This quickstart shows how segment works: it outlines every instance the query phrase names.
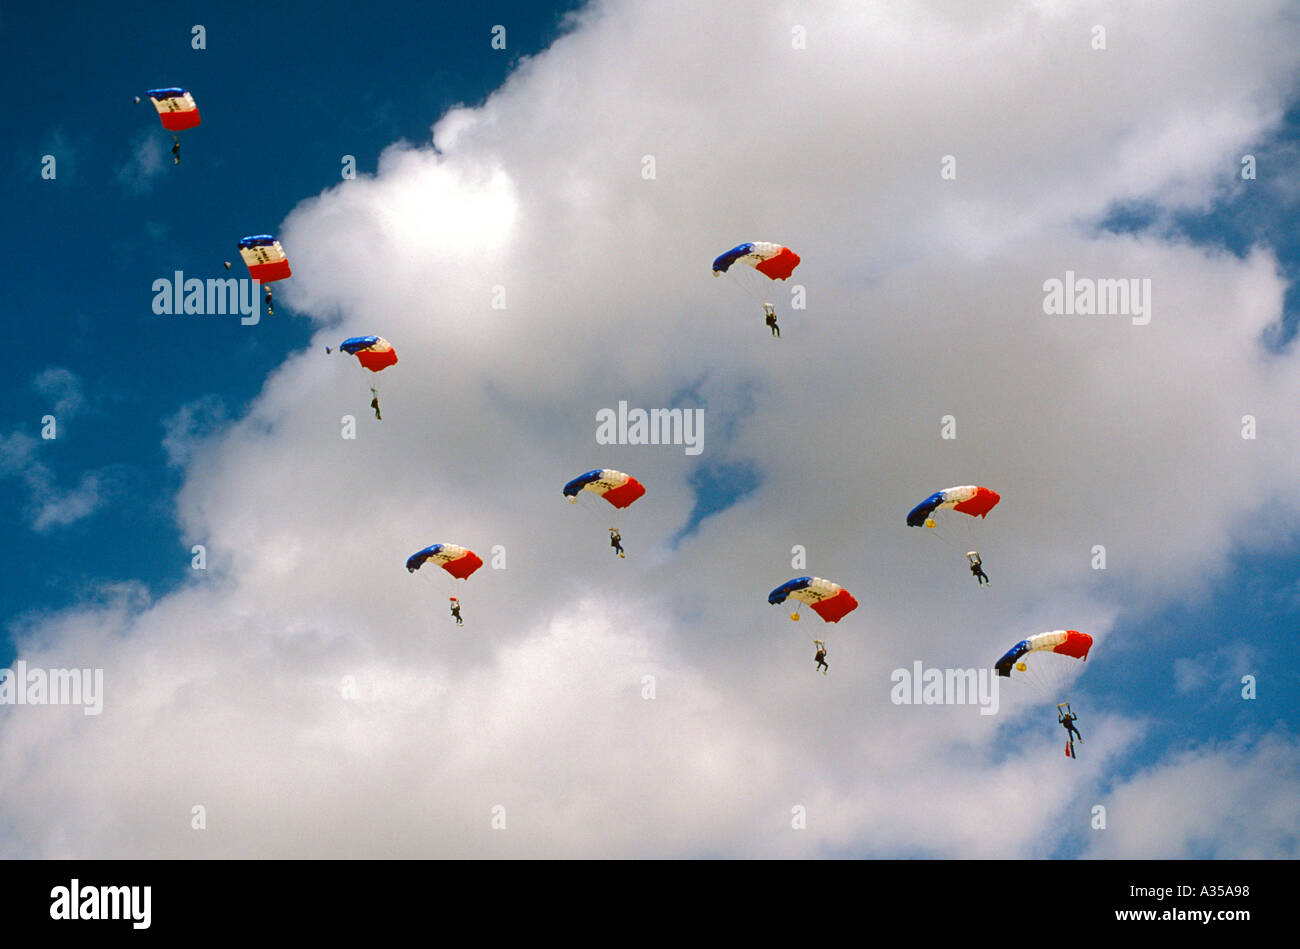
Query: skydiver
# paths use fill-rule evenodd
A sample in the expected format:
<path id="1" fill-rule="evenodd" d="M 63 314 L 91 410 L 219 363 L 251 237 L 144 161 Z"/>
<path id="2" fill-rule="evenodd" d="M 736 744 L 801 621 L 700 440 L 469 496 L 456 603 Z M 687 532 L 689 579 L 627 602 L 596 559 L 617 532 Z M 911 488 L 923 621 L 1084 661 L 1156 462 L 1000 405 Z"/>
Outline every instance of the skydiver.
<path id="1" fill-rule="evenodd" d="M 179 156 L 180 150 L 180 145 L 178 137 L 174 135 L 173 137 L 174 143 L 170 153 L 172 153 L 175 165 L 179 165 L 180 160 Z"/>
<path id="2" fill-rule="evenodd" d="M 621 535 L 615 527 L 610 527 L 610 543 L 619 558 L 625 557 L 624 551 L 621 544 Z"/>
<path id="3" fill-rule="evenodd" d="M 1077 715 L 1068 711 L 1060 711 L 1058 714 L 1058 721 L 1066 728 L 1071 744 L 1076 737 L 1080 743 L 1084 742 L 1081 736 L 1073 724 L 1077 719 Z"/>
<path id="4" fill-rule="evenodd" d="M 376 419 L 382 420 L 382 417 L 380 413 L 380 408 L 378 403 L 377 390 L 372 387 L 371 390 L 373 398 L 370 406 L 374 411 Z"/>
<path id="5" fill-rule="evenodd" d="M 815 660 L 817 664 L 817 669 L 821 671 L 824 676 L 828 671 L 828 664 L 825 660 L 827 652 L 824 642 L 820 640 L 813 640 L 817 649 Z"/>
<path id="6" fill-rule="evenodd" d="M 457 625 L 463 625 L 463 621 L 460 614 L 460 603 L 456 597 L 450 597 L 450 608 L 451 616 L 454 618 Z"/>
<path id="7" fill-rule="evenodd" d="M 987 576 L 982 569 L 982 563 L 977 552 L 973 552 L 967 555 L 970 560 L 970 569 L 972 573 L 976 578 L 979 585 L 989 584 L 990 582 Z"/>
<path id="8" fill-rule="evenodd" d="M 775 314 L 773 305 L 769 303 L 763 303 L 766 325 L 770 328 L 773 336 L 780 338 L 780 330 L 777 324 L 777 318 Z"/>

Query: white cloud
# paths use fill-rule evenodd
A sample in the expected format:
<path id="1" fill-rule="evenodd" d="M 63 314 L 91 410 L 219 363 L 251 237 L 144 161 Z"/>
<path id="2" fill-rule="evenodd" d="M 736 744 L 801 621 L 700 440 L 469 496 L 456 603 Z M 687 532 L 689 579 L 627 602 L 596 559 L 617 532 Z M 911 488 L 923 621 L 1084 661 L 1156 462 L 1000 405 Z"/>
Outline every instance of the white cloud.
<path id="1" fill-rule="evenodd" d="M 1220 194 L 1234 155 L 1275 127 L 1300 55 L 1284 5 L 1152 4 L 1106 13 L 1111 49 L 1093 53 L 1087 42 L 1100 5 L 743 4 L 603 3 L 581 15 L 576 30 L 524 64 L 482 108 L 456 110 L 435 125 L 433 148 L 390 147 L 378 170 L 302 203 L 280 229 L 295 275 L 276 295 L 322 323 L 310 350 L 285 360 L 247 416 L 196 447 L 193 411 L 168 425 L 168 456 L 188 468 L 177 509 L 183 535 L 208 546 L 209 572 L 162 600 L 54 616 L 22 641 L 29 661 L 106 667 L 103 716 L 23 715 L 0 736 L 9 856 L 790 855 L 842 853 L 1005 856 L 1050 854 L 1074 795 L 1096 787 L 1143 726 L 1093 707 L 1084 759 L 1063 761 L 1053 716 L 1014 704 L 999 715 L 889 704 L 889 671 L 912 664 L 986 666 L 1021 635 L 1071 625 L 1099 639 L 1089 666 L 1106 663 L 1108 627 L 1119 609 L 1197 591 L 1224 566 L 1246 515 L 1268 507 L 1278 536 L 1297 527 L 1296 353 L 1265 355 L 1257 339 L 1279 317 L 1284 285 L 1267 248 L 1240 259 L 1159 238 L 1096 235 L 1095 222 L 1115 202 L 1138 197 L 1198 209 Z M 905 511 L 934 489 L 971 480 L 996 487 L 1005 499 L 976 532 L 994 586 L 977 590 L 956 553 L 902 524 Z M 784 284 L 772 286 L 785 337 L 771 341 L 755 303 L 708 273 L 715 254 L 749 239 L 781 240 L 801 252 L 810 308 L 792 312 Z M 663 407 L 675 392 L 706 407 L 706 452 L 597 446 L 594 412 L 618 402 Z M 1153 280 L 1153 321 L 1043 315 L 1042 282 L 1065 272 Z M 792 626 L 764 595 L 785 578 L 793 544 L 808 546 L 808 571 L 844 582 L 863 605 L 837 627 Z M 585 468 L 608 465 L 635 473 L 650 493 L 620 517 L 629 559 L 617 562 L 603 544 L 606 523 L 560 502 L 559 486 Z M 754 492 L 672 547 L 695 501 L 688 479 L 701 463 L 750 461 L 763 479 Z M 506 550 L 509 567 L 431 589 L 400 568 L 407 554 L 435 540 Z M 384 422 L 367 417 L 369 375 L 320 348 L 371 331 L 394 342 L 401 362 L 381 375 Z M 832 636 L 833 674 L 815 675 L 809 638 Z M 189 831 L 189 808 L 201 802 L 215 815 L 209 832 Z M 465 600 L 465 629 L 446 619 L 448 589 Z M 94 799 L 66 773 L 96 764 Z M 1108 572 L 1088 569 L 1094 543 L 1108 547 Z M 957 442 L 938 438 L 942 415 L 958 416 Z M 493 805 L 507 807 L 508 832 L 487 829 Z M 1239 437 L 1245 413 L 1261 419 L 1258 441 Z M 958 156 L 957 181 L 939 179 L 943 155 Z M 342 415 L 358 416 L 358 439 L 339 437 Z M 789 830 L 795 805 L 808 808 L 809 830 Z M 792 25 L 808 27 L 808 50 L 791 49 Z M 642 676 L 655 675 L 657 698 L 641 699 Z M 344 676 L 355 676 L 358 698 L 339 698 Z M 1274 826 L 1242 819 L 1245 839 Z M 657 178 L 642 179 L 643 155 L 654 155 Z"/>
<path id="2" fill-rule="evenodd" d="M 162 444 L 170 464 L 183 467 L 190 460 L 195 449 L 201 448 L 204 440 L 211 437 L 228 419 L 227 411 L 221 400 L 214 396 L 208 395 L 183 405 L 163 423 L 165 432 Z"/>
<path id="3" fill-rule="evenodd" d="M 54 473 L 38 456 L 42 442 L 20 431 L 15 431 L 7 435 L 0 433 L 0 479 L 15 478 L 24 486 L 32 529 L 39 532 L 74 523 L 94 513 L 102 504 L 109 493 L 109 469 L 94 470 L 82 474 L 76 487 L 69 490 L 60 488 Z"/>
<path id="4" fill-rule="evenodd" d="M 160 133 L 155 130 L 140 134 L 133 144 L 131 157 L 119 165 L 115 171 L 116 180 L 130 193 L 141 194 L 150 190 L 157 175 L 167 167 L 167 158 Z"/>
<path id="5" fill-rule="evenodd" d="M 1210 686 L 1211 693 L 1221 695 L 1239 691 L 1242 686 L 1242 677 L 1257 670 L 1260 664 L 1259 652 L 1248 643 L 1237 642 L 1189 657 L 1176 658 L 1173 667 L 1176 693 L 1191 694 L 1204 691 Z"/>
<path id="6" fill-rule="evenodd" d="M 39 372 L 34 378 L 32 384 L 35 389 L 50 400 L 49 410 L 58 418 L 63 419 L 74 417 L 82 409 L 84 400 L 80 379 L 76 374 L 67 369 L 59 367 L 50 367 Z"/>
<path id="7" fill-rule="evenodd" d="M 1107 810 L 1107 830 L 1094 834 L 1087 856 L 1111 859 L 1217 858 L 1222 859 L 1295 859 L 1300 853 L 1300 750 L 1292 738 L 1271 734 L 1254 743 L 1240 742 L 1191 748 L 1125 782 L 1104 797 Z"/>

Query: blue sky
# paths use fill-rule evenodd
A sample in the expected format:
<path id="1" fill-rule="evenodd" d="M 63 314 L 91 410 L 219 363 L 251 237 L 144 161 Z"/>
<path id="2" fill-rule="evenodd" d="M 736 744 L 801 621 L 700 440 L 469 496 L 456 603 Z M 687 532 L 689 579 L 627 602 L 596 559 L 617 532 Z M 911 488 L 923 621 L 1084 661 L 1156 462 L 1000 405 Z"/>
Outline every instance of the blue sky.
<path id="1" fill-rule="evenodd" d="M 190 542 L 177 534 L 172 501 L 181 480 L 162 446 L 165 421 L 198 397 L 208 398 L 213 419 L 240 416 L 271 370 L 308 341 L 308 325 L 286 305 L 250 335 L 229 319 L 170 322 L 151 313 L 152 281 L 178 270 L 202 278 L 223 276 L 227 259 L 245 276 L 234 245 L 245 234 L 274 232 L 294 204 L 338 180 L 341 155 L 354 155 L 359 172 L 373 172 L 380 150 L 399 139 L 424 140 L 432 120 L 454 104 L 479 102 L 501 83 L 518 57 L 541 49 L 559 32 L 563 14 L 577 4 L 448 5 L 432 19 L 410 3 L 379 4 L 366 15 L 373 29 L 357 30 L 357 9 L 344 3 L 258 9 L 219 4 L 142 4 L 130 10 L 88 3 L 54 7 L 13 6 L 3 16 L 5 85 L 14 92 L 1 120 L 8 146 L 6 263 L 14 291 L 10 313 L 41 314 L 24 327 L 24 350 L 42 355 L 7 376 L 3 431 L 37 436 L 52 399 L 32 386 L 36 374 L 49 367 L 75 373 L 80 407 L 39 455 L 59 491 L 75 490 L 86 472 L 97 471 L 105 502 L 78 522 L 33 534 L 30 499 L 15 480 L 5 484 L 15 501 L 0 512 L 5 535 L 25 539 L 0 576 L 0 616 L 60 608 L 90 595 L 104 582 L 140 581 L 156 596 L 189 573 Z M 144 94 L 146 89 L 180 84 L 194 92 L 204 124 L 183 134 L 182 161 L 135 191 L 118 178 L 139 142 L 152 138 L 165 152 L 172 144 Z M 46 153 L 58 159 L 56 181 L 41 180 L 38 161 Z M 506 19 L 508 49 L 491 49 L 491 28 Z M 207 27 L 207 49 L 190 49 L 190 29 L 196 23 Z M 6 665 L 14 654 L 9 641 L 0 654 Z"/>
<path id="2" fill-rule="evenodd" d="M 260 765 L 254 734 L 360 762 L 356 733 L 388 752 L 392 787 L 510 791 L 547 817 L 516 851 L 466 835 L 417 853 L 472 855 L 1222 856 L 1296 853 L 1297 841 L 1240 815 L 1300 785 L 1295 634 L 1300 628 L 1300 519 L 1294 387 L 1299 301 L 1300 66 L 1276 5 L 1260 0 L 1212 69 L 1213 23 L 1184 22 L 1163 5 L 1109 19 L 1114 52 L 1091 56 L 1079 22 L 929 7 L 887 14 L 877 5 L 754 8 L 708 44 L 725 11 L 610 2 L 574 24 L 564 18 L 579 3 L 368 7 L 336 5 L 11 8 L 4 11 L 6 270 L 14 348 L 0 415 L 0 525 L 10 542 L 0 578 L 0 667 L 30 655 L 75 666 L 120 662 L 118 694 L 192 729 L 238 719 L 222 736 L 249 783 L 291 788 L 322 779 L 319 763 Z M 986 666 L 1020 637 L 1054 627 L 1094 628 L 1100 641 L 1073 696 L 1087 743 L 1066 763 L 1052 710 L 991 720 L 888 709 L 882 679 L 910 661 Z M 724 801 L 739 788 L 784 813 L 791 795 L 854 815 L 805 852 L 727 814 L 665 835 L 681 814 L 651 807 L 661 829 L 582 831 L 546 792 L 569 761 L 570 797 L 639 813 L 641 788 L 698 787 Z M 234 317 L 166 317 L 151 312 L 155 278 L 245 275 L 236 240 L 264 231 L 283 236 L 296 277 L 276 287 L 276 315 L 246 328 Z M 402 582 L 405 555 L 439 540 L 510 551 L 512 567 L 478 576 L 467 609 L 482 631 L 471 669 Z M 901 525 L 908 508 L 937 488 L 975 481 L 999 488 L 1005 500 L 980 527 L 993 588 L 977 591 L 958 561 Z M 783 340 L 769 340 L 752 303 L 708 277 L 708 260 L 736 242 L 764 238 L 796 246 L 813 305 L 798 311 L 778 284 Z M 1158 313 L 1150 329 L 1042 317 L 1038 287 L 1064 271 L 1155 275 Z M 827 688 L 807 695 L 811 622 L 778 624 L 765 591 L 802 571 L 835 578 L 857 592 L 863 608 L 838 627 Z M 624 525 L 630 558 L 613 573 L 595 521 L 576 526 L 554 498 L 563 481 L 593 466 L 623 467 L 651 486 Z M 618 402 L 706 409 L 707 451 L 594 444 L 592 410 Z M 554 749 L 547 762 L 483 756 L 429 777 L 402 757 L 407 712 L 450 761 L 471 708 L 502 748 Z M 1059 793 L 1062 818 L 993 839 L 941 809 L 956 783 L 999 812 L 1033 788 Z M 372 426 L 359 377 L 323 355 L 323 344 L 363 331 L 389 336 L 403 360 L 384 376 L 385 422 Z M 130 839 L 96 836 L 86 854 L 250 855 L 256 845 L 236 831 L 200 846 L 145 824 Z M 192 90 L 202 115 L 175 168 L 145 89 L 175 84 Z M 1209 784 L 1206 822 L 1124 828 L 1182 776 Z M 225 705 L 203 685 L 208 664 L 297 698 Z M 651 666 L 673 698 L 671 728 L 619 704 Z M 252 824 L 263 817 L 236 780 L 196 760 L 194 798 L 229 796 Z M 362 681 L 367 726 L 311 702 L 342 674 Z M 90 813 L 73 801 L 48 839 L 4 840 L 5 853 L 68 856 L 56 841 Z M 1115 833 L 1099 843 L 1085 812 L 1094 801 L 1114 802 Z M 797 737 L 826 721 L 852 764 Z M 693 756 L 692 726 L 722 709 L 734 710 Z M 337 446 L 340 412 L 358 416 L 357 454 Z M 947 150 L 959 156 L 958 192 L 931 173 Z M 907 53 L 952 42 L 951 62 L 928 65 Z M 188 550 L 209 544 L 213 575 L 196 580 Z M 569 747 L 575 723 L 600 715 L 588 749 Z M 979 35 L 1007 44 L 995 69 L 980 60 Z M 1235 435 L 1245 412 L 1259 413 L 1259 448 Z M 934 437 L 949 410 L 962 420 L 956 444 Z M 106 748 L 148 734 L 118 720 Z M 811 45 L 790 59 L 791 14 Z M 319 801 L 326 819 L 347 821 L 347 801 Z M 1108 545 L 1108 570 L 1088 569 L 1090 547 Z M 509 310 L 486 309 L 492 286 L 508 288 Z M 1242 154 L 1256 155 L 1259 179 L 1240 180 Z M 1242 675 L 1258 677 L 1258 699 L 1240 699 Z M 300 855 L 289 833 L 264 854 Z M 574 673 L 600 655 L 599 685 Z M 789 565 L 793 544 L 811 551 L 806 570 Z M 11 749 L 43 740 L 13 725 Z M 206 50 L 189 48 L 192 24 L 206 27 Z M 493 25 L 507 26 L 507 50 L 490 48 Z M 143 793 L 123 778 L 120 808 Z M 360 179 L 339 179 L 350 154 Z M 59 437 L 39 437 L 50 411 Z"/>

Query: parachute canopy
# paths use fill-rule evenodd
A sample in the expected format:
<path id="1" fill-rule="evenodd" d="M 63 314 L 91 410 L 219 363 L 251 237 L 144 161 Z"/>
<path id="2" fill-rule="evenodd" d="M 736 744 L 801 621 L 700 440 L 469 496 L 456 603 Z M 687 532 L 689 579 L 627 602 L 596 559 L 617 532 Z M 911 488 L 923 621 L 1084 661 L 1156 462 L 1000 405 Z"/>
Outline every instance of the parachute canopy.
<path id="1" fill-rule="evenodd" d="M 382 337 L 374 336 L 363 336 L 346 339 L 340 344 L 339 349 L 355 356 L 363 367 L 373 372 L 378 372 L 396 363 L 398 358 L 392 345 Z"/>
<path id="2" fill-rule="evenodd" d="M 782 604 L 789 596 L 807 604 L 827 622 L 836 623 L 859 605 L 857 600 L 846 590 L 834 582 L 815 577 L 806 576 L 789 580 L 769 593 L 768 602 L 773 605 Z"/>
<path id="3" fill-rule="evenodd" d="M 1090 635 L 1073 630 L 1057 630 L 1034 635 L 1018 643 L 995 663 L 995 668 L 999 676 L 1010 677 L 1018 660 L 1025 655 L 1032 652 L 1045 651 L 1085 661 L 1093 643 L 1093 639 Z"/>
<path id="4" fill-rule="evenodd" d="M 245 237 L 238 244 L 240 254 L 247 266 L 252 277 L 263 284 L 287 278 L 292 275 L 287 257 L 278 241 L 271 235 L 264 234 Z"/>
<path id="5" fill-rule="evenodd" d="M 563 493 L 566 497 L 576 498 L 580 491 L 586 490 L 601 496 L 616 508 L 626 508 L 647 492 L 644 486 L 634 478 L 624 473 L 611 469 L 594 469 L 573 479 L 564 486 Z"/>
<path id="6" fill-rule="evenodd" d="M 430 560 L 457 579 L 466 579 L 484 564 L 481 558 L 471 550 L 454 544 L 435 544 L 421 550 L 410 556 L 406 562 L 407 571 L 413 573 Z"/>
<path id="7" fill-rule="evenodd" d="M 966 485 L 947 488 L 933 494 L 911 510 L 907 516 L 907 525 L 915 527 L 923 526 L 932 513 L 938 509 L 952 509 L 971 516 L 986 517 L 987 513 L 1000 501 L 1000 495 L 984 486 Z"/>
<path id="8" fill-rule="evenodd" d="M 790 249 L 778 244 L 766 242 L 750 242 L 738 245 L 715 259 L 713 266 L 714 273 L 726 273 L 733 264 L 740 262 L 747 264 L 771 279 L 779 279 L 784 280 L 789 277 L 802 259 Z"/>
<path id="9" fill-rule="evenodd" d="M 190 91 L 180 88 L 149 89 L 147 94 L 159 114 L 160 120 L 164 128 L 170 131 L 179 131 L 198 126 L 200 122 L 199 112 L 195 101 Z"/>

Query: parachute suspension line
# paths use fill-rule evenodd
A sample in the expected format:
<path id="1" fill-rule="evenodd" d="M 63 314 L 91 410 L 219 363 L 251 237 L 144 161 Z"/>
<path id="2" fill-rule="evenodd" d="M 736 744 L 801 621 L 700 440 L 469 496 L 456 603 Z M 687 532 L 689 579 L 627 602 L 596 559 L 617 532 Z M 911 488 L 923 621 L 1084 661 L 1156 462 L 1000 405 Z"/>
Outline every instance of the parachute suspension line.
<path id="1" fill-rule="evenodd" d="M 1067 689 L 1082 670 L 1074 667 L 1070 659 L 1050 653 L 1036 653 L 1022 657 L 1017 664 L 1025 666 L 1024 670 L 1016 673 L 1024 685 L 1043 699 L 1050 700 L 1060 698 L 1061 693 Z M 1068 706 L 1068 701 L 1060 704 Z"/>
<path id="2" fill-rule="evenodd" d="M 586 491 L 581 491 L 575 496 L 574 503 L 590 517 L 599 522 L 617 528 L 617 522 L 610 524 L 610 517 L 615 513 L 615 509 L 609 507 L 603 500 Z M 610 508 L 608 513 L 595 506 L 598 501 L 601 507 Z"/>
<path id="3" fill-rule="evenodd" d="M 415 572 L 420 576 L 434 589 L 438 591 L 439 595 L 446 595 L 449 601 L 456 600 L 463 607 L 465 603 L 465 598 L 456 591 L 462 588 L 456 586 L 457 580 L 441 569 L 437 570 L 437 575 L 428 572 L 432 564 Z"/>
<path id="4" fill-rule="evenodd" d="M 733 286 L 737 287 L 752 300 L 759 305 L 761 309 L 764 302 L 761 296 L 756 292 L 743 280 L 739 277 L 733 274 L 732 270 L 728 270 L 725 275 Z"/>
<path id="5" fill-rule="evenodd" d="M 1048 697 L 1056 684 L 1066 671 L 1059 662 L 1045 655 L 1039 655 L 1034 658 L 1033 664 L 1028 666 L 1028 682 L 1036 691 Z"/>
<path id="6" fill-rule="evenodd" d="M 982 558 L 978 534 L 980 525 L 970 518 L 963 515 L 960 520 L 950 517 L 936 520 L 936 527 L 927 530 L 943 543 L 973 563 L 972 552 Z"/>
<path id="7" fill-rule="evenodd" d="M 379 373 L 374 372 L 367 368 L 355 357 L 353 358 L 356 369 L 365 381 L 372 395 L 372 399 L 369 407 L 375 412 L 378 418 L 380 389 L 379 382 Z"/>
<path id="8" fill-rule="evenodd" d="M 373 395 L 377 398 L 379 386 L 378 374 L 371 371 L 364 366 L 354 356 L 352 360 L 357 371 L 367 383 Z"/>
<path id="9" fill-rule="evenodd" d="M 951 518 L 941 521 L 934 519 L 935 527 L 926 529 L 928 533 L 945 545 L 955 550 L 960 548 L 964 554 L 965 549 L 970 549 L 962 539 L 957 536 L 953 525 L 958 522 L 951 522 Z"/>

